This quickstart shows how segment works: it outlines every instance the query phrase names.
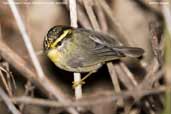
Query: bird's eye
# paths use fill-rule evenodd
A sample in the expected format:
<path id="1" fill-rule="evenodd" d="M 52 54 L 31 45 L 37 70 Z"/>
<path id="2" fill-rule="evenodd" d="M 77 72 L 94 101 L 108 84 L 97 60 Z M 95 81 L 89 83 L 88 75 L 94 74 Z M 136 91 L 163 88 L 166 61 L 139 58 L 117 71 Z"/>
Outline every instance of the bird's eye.
<path id="1" fill-rule="evenodd" d="M 59 41 L 57 45 L 57 46 L 61 46 L 62 45 L 62 41 Z"/>

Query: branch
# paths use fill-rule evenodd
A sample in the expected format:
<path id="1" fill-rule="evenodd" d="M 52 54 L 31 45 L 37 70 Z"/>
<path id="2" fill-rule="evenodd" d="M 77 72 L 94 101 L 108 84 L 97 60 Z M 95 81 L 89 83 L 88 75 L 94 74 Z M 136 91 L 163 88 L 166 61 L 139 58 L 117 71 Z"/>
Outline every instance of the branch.
<path id="1" fill-rule="evenodd" d="M 62 108 L 63 107 L 79 107 L 77 106 L 86 107 L 95 106 L 107 103 L 111 103 L 116 101 L 120 99 L 125 99 L 131 97 L 133 97 L 139 100 L 143 97 L 149 95 L 158 94 L 165 91 L 167 88 L 163 86 L 160 86 L 162 87 L 151 89 L 142 89 L 132 90 L 116 93 L 115 92 L 115 96 L 113 92 L 114 91 L 106 91 L 102 93 L 98 93 L 98 94 L 92 96 L 88 96 L 82 99 L 71 102 L 67 104 L 63 104 L 63 103 L 50 100 L 48 100 L 37 98 L 33 98 L 24 96 L 20 97 L 14 97 L 10 100 L 16 104 L 20 103 L 36 105 L 50 107 Z M 135 94 L 135 90 L 136 92 L 138 94 Z"/>
<path id="2" fill-rule="evenodd" d="M 31 60 L 39 77 L 40 78 L 44 78 L 45 75 L 44 74 L 42 68 L 38 59 L 33 48 L 32 44 L 30 40 L 30 38 L 27 32 L 26 31 L 25 27 L 20 15 L 16 6 L 14 0 L 8 0 L 9 4 L 9 8 L 10 7 L 15 18 L 19 29 L 21 33 L 23 40 L 28 51 L 31 58 Z"/>
<path id="3" fill-rule="evenodd" d="M 73 27 L 78 27 L 77 22 L 77 13 L 76 0 L 69 0 L 70 17 L 71 25 Z M 79 86 L 75 87 L 75 95 L 76 99 L 78 99 L 82 98 L 82 89 L 81 85 L 77 85 Z M 81 79 L 81 74 L 79 73 L 74 73 L 74 82 L 79 82 Z"/>
<path id="4" fill-rule="evenodd" d="M 0 86 L 0 96 L 10 111 L 14 114 L 21 114 L 11 101 L 11 100 Z"/>

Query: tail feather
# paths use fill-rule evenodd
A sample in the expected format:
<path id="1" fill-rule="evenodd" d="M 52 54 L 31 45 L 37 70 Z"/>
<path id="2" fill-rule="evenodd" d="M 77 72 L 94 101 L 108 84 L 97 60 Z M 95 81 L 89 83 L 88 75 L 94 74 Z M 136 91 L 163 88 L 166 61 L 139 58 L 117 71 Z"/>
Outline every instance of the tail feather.
<path id="1" fill-rule="evenodd" d="M 117 48 L 114 49 L 117 50 L 124 54 L 125 56 L 130 57 L 139 57 L 143 55 L 144 51 L 142 48 L 132 47 L 118 47 L 120 48 L 115 49 Z"/>

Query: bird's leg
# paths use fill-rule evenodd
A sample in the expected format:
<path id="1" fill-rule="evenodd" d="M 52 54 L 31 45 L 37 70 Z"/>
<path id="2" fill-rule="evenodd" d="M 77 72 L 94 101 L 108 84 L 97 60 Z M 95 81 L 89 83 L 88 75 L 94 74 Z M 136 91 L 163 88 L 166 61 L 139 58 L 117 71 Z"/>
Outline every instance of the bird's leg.
<path id="1" fill-rule="evenodd" d="M 75 88 L 80 85 L 85 84 L 84 80 L 86 79 L 94 73 L 96 72 L 92 71 L 90 72 L 79 81 L 75 81 L 71 83 L 73 83 L 72 87 Z"/>

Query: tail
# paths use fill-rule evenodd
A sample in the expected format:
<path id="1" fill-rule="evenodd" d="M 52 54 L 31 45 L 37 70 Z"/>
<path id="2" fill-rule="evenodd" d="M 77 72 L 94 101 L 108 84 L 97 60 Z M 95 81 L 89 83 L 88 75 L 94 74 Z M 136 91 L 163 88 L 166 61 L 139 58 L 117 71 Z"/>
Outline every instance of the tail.
<path id="1" fill-rule="evenodd" d="M 130 57 L 139 57 L 143 55 L 144 51 L 142 48 L 132 47 L 121 47 L 117 48 L 114 48 L 114 50 L 117 50 L 125 55 L 125 56 Z"/>

